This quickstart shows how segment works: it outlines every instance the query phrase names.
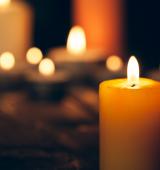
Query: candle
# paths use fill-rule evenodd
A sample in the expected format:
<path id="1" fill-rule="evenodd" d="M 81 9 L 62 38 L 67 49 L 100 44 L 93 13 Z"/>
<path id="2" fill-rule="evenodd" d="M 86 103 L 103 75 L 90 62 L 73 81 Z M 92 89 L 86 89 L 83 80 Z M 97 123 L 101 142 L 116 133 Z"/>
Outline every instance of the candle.
<path id="1" fill-rule="evenodd" d="M 58 101 L 64 97 L 66 92 L 69 79 L 69 78 L 66 72 L 62 71 L 59 71 L 55 69 L 55 65 L 51 59 L 47 58 L 44 58 L 40 63 L 38 67 L 38 70 L 29 70 L 31 71 L 27 73 L 26 77 L 28 84 L 29 93 L 32 98 L 36 99 L 51 100 Z"/>
<path id="2" fill-rule="evenodd" d="M 113 55 L 109 56 L 106 60 L 106 62 L 100 65 L 95 66 L 95 67 L 92 71 L 92 76 L 94 77 L 95 87 L 97 87 L 99 83 L 105 80 L 107 80 L 111 79 L 124 77 L 124 76 L 126 72 L 126 68 L 121 57 L 120 57 L 116 55 Z"/>
<path id="3" fill-rule="evenodd" d="M 37 47 L 33 47 L 31 48 L 27 51 L 26 58 L 27 62 L 32 65 L 36 65 L 39 64 L 43 57 L 42 51 L 38 48 Z"/>
<path id="4" fill-rule="evenodd" d="M 23 80 L 23 74 L 22 70 L 25 68 L 21 67 L 23 65 L 18 65 L 18 63 L 17 63 L 13 54 L 9 52 L 4 52 L 0 57 L 0 88 L 2 89 L 6 89 L 11 88 L 13 87 L 17 89 L 18 88 L 21 86 L 22 86 L 24 78 Z"/>
<path id="5" fill-rule="evenodd" d="M 11 51 L 16 57 L 20 59 L 20 58 L 24 57 L 27 50 L 30 45 L 31 41 L 31 17 L 32 19 L 31 13 L 31 9 L 25 3 L 17 1 L 5 0 L 0 0 L 0 29 L 1 27 L 0 36 L 0 53 L 7 51 Z"/>
<path id="6" fill-rule="evenodd" d="M 52 61 L 52 60 L 45 58 L 47 59 L 43 59 L 39 65 L 39 71 L 42 75 L 47 77 L 48 76 L 52 76 L 54 74 L 55 70 L 55 66 L 53 62 Z"/>
<path id="7" fill-rule="evenodd" d="M 114 80 L 106 81 L 100 84 L 99 96 L 100 100 L 100 165 L 100 169 L 103 170 L 151 170 L 156 169 L 159 162 L 159 160 L 156 163 L 156 159 L 159 159 L 159 150 L 158 149 L 159 141 L 157 141 L 159 138 L 159 128 L 160 100 L 160 84 L 157 82 L 149 79 L 143 78 L 139 78 L 139 70 L 138 63 L 134 56 L 130 58 L 128 65 L 128 79 L 118 79 Z"/>
<path id="8" fill-rule="evenodd" d="M 123 38 L 123 5 L 124 5 L 122 0 L 97 0 L 99 1 L 93 0 L 74 0 L 73 3 L 73 18 L 74 24 L 76 24 L 80 25 L 85 29 L 88 42 L 88 47 L 91 48 L 97 48 L 105 50 L 107 54 L 111 54 L 115 53 L 119 55 L 123 53 L 123 42 L 122 44 Z"/>
<path id="9" fill-rule="evenodd" d="M 15 65 L 15 58 L 13 54 L 8 52 L 6 52 L 2 54 L 0 58 L 0 66 L 2 70 L 8 71 L 12 69 Z"/>
<path id="10" fill-rule="evenodd" d="M 58 63 L 67 62 L 95 62 L 103 59 L 104 55 L 103 51 L 95 49 L 87 49 L 87 44 L 86 39 L 85 32 L 82 27 L 78 26 L 73 26 L 69 33 L 69 35 L 67 41 L 67 46 L 65 49 L 64 47 L 51 50 L 51 51 L 49 54 L 50 57 L 54 59 L 54 61 Z"/>

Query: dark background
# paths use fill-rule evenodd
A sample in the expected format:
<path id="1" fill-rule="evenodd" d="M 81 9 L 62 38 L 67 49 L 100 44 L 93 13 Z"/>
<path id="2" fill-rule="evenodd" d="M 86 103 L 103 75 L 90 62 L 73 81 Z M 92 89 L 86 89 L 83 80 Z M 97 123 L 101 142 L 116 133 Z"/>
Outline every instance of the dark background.
<path id="1" fill-rule="evenodd" d="M 135 54 L 139 58 L 141 63 L 143 63 L 143 69 L 149 69 L 154 67 L 158 67 L 160 62 L 159 51 L 159 44 L 160 38 L 159 33 L 160 29 L 159 24 L 159 14 L 160 14 L 159 10 L 160 6 L 158 2 L 154 0 L 150 1 L 140 0 L 126 0 L 126 4 L 125 8 L 126 18 L 125 26 L 126 28 L 127 50 L 128 56 L 131 54 Z M 45 0 L 45 2 L 40 0 L 27 0 L 31 5 L 34 9 L 35 13 L 34 41 L 34 45 L 40 47 L 44 53 L 48 51 L 51 47 L 61 46 L 65 44 L 67 35 L 72 24 L 71 17 L 71 0 Z"/>

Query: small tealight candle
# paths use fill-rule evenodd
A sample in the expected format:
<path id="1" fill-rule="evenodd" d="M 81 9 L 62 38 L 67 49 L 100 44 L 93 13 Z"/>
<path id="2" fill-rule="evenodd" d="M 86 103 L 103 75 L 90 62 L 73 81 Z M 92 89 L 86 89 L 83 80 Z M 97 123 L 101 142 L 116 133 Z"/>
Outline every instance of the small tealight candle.
<path id="1" fill-rule="evenodd" d="M 9 70 L 13 69 L 13 68 L 15 65 L 15 58 L 13 54 L 9 52 L 7 52 L 3 53 L 0 57 L 0 68 L 3 70 L 9 71 Z"/>
<path id="2" fill-rule="evenodd" d="M 56 62 L 80 62 L 84 63 L 89 62 L 96 62 L 101 60 L 104 59 L 104 55 L 103 51 L 96 49 L 87 49 L 87 42 L 85 34 L 85 32 L 82 27 L 78 26 L 73 26 L 75 27 L 72 27 L 69 33 L 67 41 L 67 47 L 65 48 L 61 48 L 53 49 L 49 54 L 50 57 Z"/>
<path id="3" fill-rule="evenodd" d="M 39 64 L 43 57 L 42 51 L 38 48 L 37 47 L 33 47 L 31 48 L 27 51 L 26 58 L 27 62 L 30 64 L 35 65 Z"/>
<path id="4" fill-rule="evenodd" d="M 128 64 L 127 79 L 117 79 L 113 80 L 105 81 L 100 84 L 99 94 L 100 104 L 100 170 L 148 170 L 159 169 L 159 159 L 160 155 L 159 146 L 159 135 L 160 113 L 160 83 L 149 79 L 143 78 L 139 78 L 139 66 L 136 59 L 133 55 L 130 59 Z"/>
<path id="5" fill-rule="evenodd" d="M 99 64 L 94 70 L 94 72 L 92 71 L 93 76 L 95 80 L 94 80 L 96 88 L 97 86 L 98 88 L 99 83 L 105 80 L 107 80 L 115 78 L 120 78 L 124 76 L 125 76 L 126 71 L 125 71 L 126 69 L 124 65 L 123 61 L 120 56 L 114 55 L 109 56 L 106 60 L 106 62 L 99 66 Z"/>
<path id="6" fill-rule="evenodd" d="M 65 94 L 69 78 L 66 72 L 62 71 L 56 71 L 54 62 L 50 59 L 48 58 L 44 58 L 40 63 L 38 67 L 38 70 L 33 70 L 27 74 L 27 79 L 29 90 L 30 96 L 35 99 L 40 99 L 51 100 L 49 99 L 56 101 L 56 100 L 60 100 Z"/>
<path id="7" fill-rule="evenodd" d="M 53 61 L 47 58 L 45 59 L 44 59 L 40 62 L 39 67 L 39 71 L 42 75 L 47 76 L 52 76 L 54 74 L 55 70 L 55 66 L 53 62 L 51 62 Z"/>
<path id="8" fill-rule="evenodd" d="M 15 57 L 12 53 L 8 52 L 3 52 L 5 53 L 1 54 L 0 59 L 0 87 L 3 88 L 8 88 L 6 89 L 13 87 L 19 88 L 18 87 L 20 86 L 18 85 L 22 85 L 23 81 L 23 79 L 22 68 L 18 65 L 17 64 L 15 58 Z"/>
<path id="9" fill-rule="evenodd" d="M 106 61 L 106 68 L 112 72 L 116 72 L 120 71 L 123 67 L 123 63 L 122 59 L 118 56 L 114 55 L 110 56 L 109 56 Z"/>

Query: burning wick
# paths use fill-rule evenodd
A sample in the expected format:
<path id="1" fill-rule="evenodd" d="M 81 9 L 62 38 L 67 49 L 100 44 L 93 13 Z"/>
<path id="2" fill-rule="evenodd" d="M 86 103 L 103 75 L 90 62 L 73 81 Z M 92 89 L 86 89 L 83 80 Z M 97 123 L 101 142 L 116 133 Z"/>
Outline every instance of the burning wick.
<path id="1" fill-rule="evenodd" d="M 134 56 L 130 56 L 132 57 L 129 59 L 127 70 L 127 76 L 128 84 L 130 87 L 134 87 L 138 85 L 139 83 L 139 65 L 137 60 Z"/>

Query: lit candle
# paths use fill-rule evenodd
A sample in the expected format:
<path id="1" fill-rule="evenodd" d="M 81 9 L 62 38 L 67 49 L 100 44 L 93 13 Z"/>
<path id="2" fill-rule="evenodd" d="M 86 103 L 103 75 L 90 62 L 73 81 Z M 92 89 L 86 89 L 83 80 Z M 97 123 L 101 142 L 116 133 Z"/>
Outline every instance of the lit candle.
<path id="1" fill-rule="evenodd" d="M 27 51 L 26 58 L 27 62 L 32 65 L 36 65 L 39 64 L 43 57 L 42 51 L 38 48 L 37 47 L 33 47 L 31 48 Z"/>
<path id="2" fill-rule="evenodd" d="M 6 51 L 10 51 L 14 54 L 16 58 L 24 58 L 25 54 L 31 43 L 31 19 L 32 17 L 31 12 L 32 14 L 30 7 L 23 2 L 18 1 L 4 0 L 0 0 L 0 29 L 1 27 L 0 36 L 0 53 L 2 53 Z"/>
<path id="3" fill-rule="evenodd" d="M 95 49 L 87 49 L 87 44 L 86 39 L 85 32 L 82 27 L 78 26 L 74 26 L 70 31 L 68 36 L 67 43 L 67 47 L 65 48 L 61 48 L 53 49 L 49 54 L 50 57 L 54 59 L 54 61 L 59 62 L 95 62 L 104 59 L 104 55 L 103 51 Z"/>
<path id="4" fill-rule="evenodd" d="M 106 67 L 109 71 L 113 72 L 117 72 L 121 70 L 122 70 L 123 66 L 123 62 L 121 58 L 119 56 L 113 55 L 111 56 L 109 56 L 106 61 Z"/>
<path id="5" fill-rule="evenodd" d="M 47 59 L 44 59 L 40 62 L 39 67 L 39 71 L 41 74 L 42 75 L 47 77 L 48 76 L 53 76 L 53 75 L 55 71 L 55 66 L 52 60 L 45 58 Z"/>
<path id="6" fill-rule="evenodd" d="M 106 52 L 106 54 L 111 54 L 115 53 L 119 55 L 123 53 L 123 34 L 124 30 L 123 29 L 123 16 L 124 1 L 120 0 L 97 0 L 99 1 L 93 0 L 74 0 L 73 2 L 72 0 L 73 6 L 73 18 L 74 24 L 76 24 L 80 25 L 85 29 L 88 42 L 88 47 L 91 48 L 95 48 L 104 49 Z"/>
<path id="7" fill-rule="evenodd" d="M 4 52 L 0 57 L 0 89 L 6 89 L 21 88 L 23 84 L 24 80 L 23 78 L 23 74 L 22 70 L 25 69 L 20 66 L 22 65 L 17 65 L 17 63 L 15 59 L 15 57 L 12 53 L 8 52 Z"/>
<path id="8" fill-rule="evenodd" d="M 157 82 L 149 79 L 143 78 L 139 78 L 139 70 L 138 63 L 134 56 L 129 60 L 128 69 L 128 79 L 121 79 L 106 81 L 100 84 L 99 96 L 100 100 L 100 170 L 151 170 L 156 169 L 159 160 L 156 162 L 160 155 L 155 155 L 160 153 L 157 150 L 157 143 L 159 146 L 159 141 L 155 141 L 159 139 L 159 128 L 160 100 L 160 84 Z"/>
<path id="9" fill-rule="evenodd" d="M 53 61 L 52 60 L 48 58 L 45 58 L 39 63 L 38 70 L 31 70 L 31 72 L 27 72 L 26 78 L 29 86 L 29 90 L 31 97 L 35 98 L 36 99 L 49 99 L 58 100 L 62 98 L 65 95 L 66 87 L 68 83 L 69 78 L 66 72 L 62 71 L 58 71 L 55 69 L 55 65 Z"/>
<path id="10" fill-rule="evenodd" d="M 3 53 L 0 57 L 0 68 L 5 71 L 9 71 L 13 69 L 15 65 L 15 58 L 13 54 L 9 52 L 7 52 Z"/>
<path id="11" fill-rule="evenodd" d="M 97 68 L 93 69 L 92 73 L 92 77 L 93 76 L 95 80 L 94 83 L 95 81 L 95 86 L 97 87 L 99 83 L 105 80 L 107 80 L 111 79 L 124 77 L 126 72 L 126 69 L 124 64 L 122 58 L 116 55 L 112 55 L 107 58 L 105 63 L 104 63 L 99 66 L 98 64 Z"/>

